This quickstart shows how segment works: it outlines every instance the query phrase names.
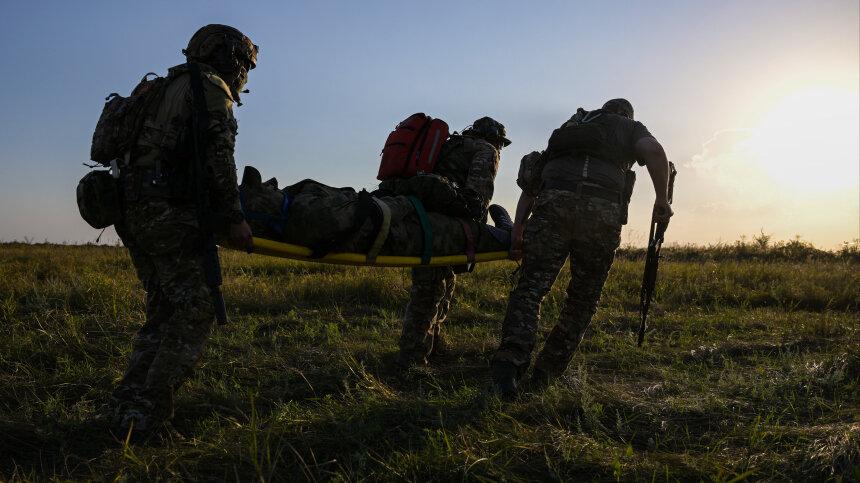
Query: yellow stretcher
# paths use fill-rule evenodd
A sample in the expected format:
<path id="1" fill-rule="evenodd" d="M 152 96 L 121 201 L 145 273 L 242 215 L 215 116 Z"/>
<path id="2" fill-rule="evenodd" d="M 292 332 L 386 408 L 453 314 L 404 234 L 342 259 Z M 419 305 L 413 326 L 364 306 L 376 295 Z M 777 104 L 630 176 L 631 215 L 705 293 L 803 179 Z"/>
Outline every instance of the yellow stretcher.
<path id="1" fill-rule="evenodd" d="M 438 266 L 458 265 L 476 262 L 483 262 L 507 259 L 508 251 L 502 251 L 475 253 L 472 261 L 465 255 L 434 256 L 430 258 L 429 263 L 422 264 L 422 258 L 417 256 L 394 256 L 380 255 L 370 262 L 366 254 L 350 253 L 330 253 L 322 257 L 316 258 L 311 257 L 312 252 L 310 248 L 272 240 L 253 237 L 254 246 L 251 253 L 311 262 L 347 265 L 391 267 Z M 226 239 L 220 239 L 219 246 L 240 250 L 239 248 L 231 246 Z"/>

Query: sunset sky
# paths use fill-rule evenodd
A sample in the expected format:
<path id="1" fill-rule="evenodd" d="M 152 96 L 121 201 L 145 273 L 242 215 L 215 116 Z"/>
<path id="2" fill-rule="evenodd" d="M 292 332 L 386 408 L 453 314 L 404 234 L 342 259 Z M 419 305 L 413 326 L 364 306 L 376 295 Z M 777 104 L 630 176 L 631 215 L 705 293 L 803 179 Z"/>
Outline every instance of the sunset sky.
<path id="1" fill-rule="evenodd" d="M 165 75 L 168 67 L 184 62 L 181 52 L 196 29 L 208 23 L 226 23 L 241 30 L 260 46 L 258 68 L 251 72 L 243 106 L 234 109 L 239 123 L 236 156 L 239 172 L 249 164 L 286 185 L 309 177 L 330 185 L 374 189 L 380 150 L 390 130 L 414 111 L 441 118 L 457 131 L 486 114 L 505 124 L 512 145 L 502 151 L 494 201 L 513 211 L 519 191 L 514 181 L 521 156 L 544 148 L 550 133 L 578 108 L 595 109 L 609 98 L 626 97 L 678 167 L 673 219 L 666 242 L 707 244 L 726 243 L 764 233 L 779 241 L 799 237 L 827 250 L 860 237 L 860 4 L 857 0 L 664 1 L 471 1 L 450 2 L 324 1 L 311 2 L 149 1 L 3 2 L 0 26 L 5 65 L 0 87 L 5 96 L 0 123 L 0 241 L 89 242 L 99 234 L 80 219 L 74 199 L 76 182 L 87 172 L 91 135 L 105 98 L 111 91 L 126 95 L 147 71 Z M 638 182 L 623 243 L 645 244 L 653 189 L 644 168 L 638 168 Z M 117 237 L 109 230 L 101 240 L 113 244 Z"/>

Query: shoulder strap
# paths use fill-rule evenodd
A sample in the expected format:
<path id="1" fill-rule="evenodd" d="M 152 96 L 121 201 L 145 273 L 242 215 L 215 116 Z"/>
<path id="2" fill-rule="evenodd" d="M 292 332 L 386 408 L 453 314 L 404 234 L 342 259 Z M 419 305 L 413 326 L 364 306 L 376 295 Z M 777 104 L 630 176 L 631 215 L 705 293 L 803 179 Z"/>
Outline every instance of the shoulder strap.
<path id="1" fill-rule="evenodd" d="M 130 137 L 126 140 L 126 144 L 121 146 L 121 150 L 129 154 L 131 150 L 135 147 L 145 122 L 148 118 L 153 117 L 157 114 L 166 90 L 166 80 L 149 71 L 141 80 L 132 93 L 132 96 L 145 96 L 134 120 L 133 128 Z M 145 90 L 139 91 L 146 82 L 152 82 Z M 150 75 L 154 75 L 155 79 L 148 81 L 147 79 Z M 111 94 L 112 97 L 117 94 Z"/>
<path id="2" fill-rule="evenodd" d="M 189 77 L 193 98 L 193 106 L 196 113 L 194 127 L 199 136 L 195 137 L 195 142 L 199 142 L 200 138 L 206 130 L 209 123 L 207 106 L 202 84 L 202 77 L 199 66 L 196 62 L 188 62 Z"/>
<path id="3" fill-rule="evenodd" d="M 594 111 L 590 111 L 586 113 L 581 122 L 584 123 L 588 123 L 596 119 L 602 115 L 604 113 L 600 110 L 596 110 Z"/>
<path id="4" fill-rule="evenodd" d="M 464 135 L 463 137 L 462 135 L 463 143 L 463 148 L 465 152 L 471 152 L 475 150 L 475 138 L 472 136 Z"/>

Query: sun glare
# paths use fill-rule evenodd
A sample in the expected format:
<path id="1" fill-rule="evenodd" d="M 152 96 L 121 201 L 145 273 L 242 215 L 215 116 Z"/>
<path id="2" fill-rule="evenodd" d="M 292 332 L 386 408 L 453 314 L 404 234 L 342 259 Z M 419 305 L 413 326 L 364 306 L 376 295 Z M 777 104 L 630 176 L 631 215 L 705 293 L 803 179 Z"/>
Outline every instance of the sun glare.
<path id="1" fill-rule="evenodd" d="M 787 97 L 766 115 L 752 137 L 747 140 L 746 147 L 754 159 L 761 163 L 763 169 L 784 187 L 810 192 L 818 192 L 857 187 L 860 183 L 860 92 L 834 87 L 803 90 Z"/>

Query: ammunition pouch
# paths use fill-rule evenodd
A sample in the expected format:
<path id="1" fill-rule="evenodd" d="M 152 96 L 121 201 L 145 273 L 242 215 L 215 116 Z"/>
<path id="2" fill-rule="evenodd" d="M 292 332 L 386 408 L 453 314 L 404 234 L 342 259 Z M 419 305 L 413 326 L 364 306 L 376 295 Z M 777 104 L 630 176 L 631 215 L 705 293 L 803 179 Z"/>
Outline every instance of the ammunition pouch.
<path id="1" fill-rule="evenodd" d="M 632 195 L 636 179 L 636 173 L 632 170 L 625 170 L 625 182 L 622 194 L 621 211 L 621 224 L 624 225 L 628 222 L 628 208 Z"/>
<path id="2" fill-rule="evenodd" d="M 517 184 L 523 191 L 527 195 L 533 197 L 539 193 L 542 180 L 541 173 L 547 162 L 549 157 L 549 151 L 539 152 L 535 150 L 521 158 L 520 166 L 517 177 Z"/>
<path id="3" fill-rule="evenodd" d="M 88 173 L 79 181 L 76 192 L 79 211 L 83 219 L 92 227 L 98 229 L 106 228 L 122 220 L 122 214 L 121 181 L 113 177 L 109 170 L 95 170 Z"/>
<path id="4" fill-rule="evenodd" d="M 485 223 L 487 220 L 488 211 L 484 208 L 490 204 L 485 202 L 484 197 L 475 191 L 467 188 L 459 191 L 460 196 L 465 199 L 468 212 L 471 218 L 471 219 Z"/>
<path id="5" fill-rule="evenodd" d="M 176 150 L 181 142 L 187 143 L 186 137 L 184 131 L 185 127 L 180 120 L 174 120 L 168 123 L 159 123 L 149 119 L 145 119 L 143 123 L 137 142 L 138 146 L 150 149 L 163 150 L 167 152 L 172 152 Z"/>

